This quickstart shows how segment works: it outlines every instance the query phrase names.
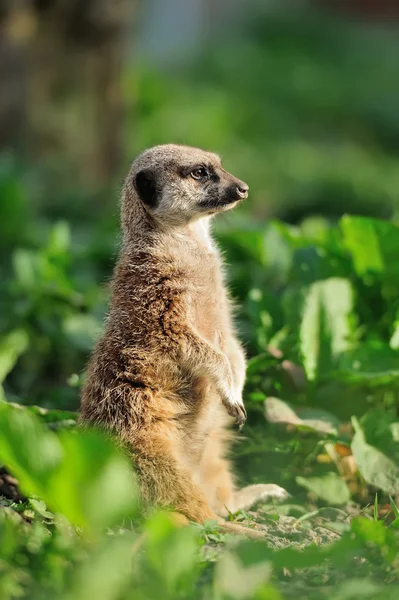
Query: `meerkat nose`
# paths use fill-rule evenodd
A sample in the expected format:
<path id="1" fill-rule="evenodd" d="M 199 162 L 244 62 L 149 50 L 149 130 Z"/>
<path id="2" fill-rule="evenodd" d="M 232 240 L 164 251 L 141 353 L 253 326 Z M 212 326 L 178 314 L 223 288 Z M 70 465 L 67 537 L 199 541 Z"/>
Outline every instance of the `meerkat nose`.
<path id="1" fill-rule="evenodd" d="M 243 199 L 247 198 L 248 194 L 249 186 L 246 184 L 242 182 L 240 182 L 236 187 L 237 196 L 241 199 Z"/>

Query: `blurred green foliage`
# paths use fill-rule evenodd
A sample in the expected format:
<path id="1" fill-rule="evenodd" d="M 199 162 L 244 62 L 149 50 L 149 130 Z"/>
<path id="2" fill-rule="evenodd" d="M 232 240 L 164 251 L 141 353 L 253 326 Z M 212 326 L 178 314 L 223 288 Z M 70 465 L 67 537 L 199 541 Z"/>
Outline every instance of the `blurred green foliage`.
<path id="1" fill-rule="evenodd" d="M 161 74 L 149 68 L 142 68 L 140 78 L 127 79 L 127 88 L 134 102 L 132 152 L 156 143 L 173 141 L 206 147 L 220 152 L 228 168 L 250 183 L 252 213 L 260 217 L 277 216 L 297 223 L 306 214 L 324 214 L 336 217 L 347 211 L 384 216 L 397 212 L 399 185 L 397 163 L 399 148 L 399 118 L 396 108 L 399 102 L 399 85 L 397 73 L 398 38 L 394 29 L 372 27 L 364 23 L 345 22 L 330 15 L 314 13 L 292 5 L 289 16 L 283 3 L 280 15 L 266 11 L 249 27 L 244 26 L 232 36 L 230 30 L 218 32 L 219 43 L 212 42 L 197 63 Z"/>
<path id="2" fill-rule="evenodd" d="M 31 169 L 18 157 L 3 155 L 0 162 L 0 462 L 18 478 L 24 499 L 15 502 L 0 495 L 0 599 L 97 598 L 104 600 L 168 598 L 262 599 L 299 598 L 396 598 L 399 590 L 398 502 L 399 492 L 399 240 L 397 224 L 399 178 L 396 167 L 399 144 L 399 82 L 395 74 L 399 44 L 395 36 L 340 21 L 270 16 L 252 26 L 251 35 L 210 48 L 191 68 L 161 74 L 148 67 L 125 77 L 126 90 L 133 103 L 131 155 L 153 143 L 174 141 L 200 145 L 221 152 L 228 168 L 251 184 L 251 196 L 246 207 L 217 221 L 215 233 L 229 264 L 229 284 L 238 304 L 237 321 L 249 358 L 245 396 L 249 416 L 244 439 L 233 449 L 241 482 L 273 481 L 287 488 L 293 497 L 282 507 L 266 506 L 257 514 L 271 532 L 264 544 L 225 539 L 212 523 L 176 530 L 166 514 L 155 514 L 144 520 L 140 513 L 134 475 L 125 458 L 98 432 L 76 432 L 75 423 L 86 359 L 101 329 L 107 302 L 107 287 L 118 245 L 117 185 L 96 191 L 58 184 L 46 167 Z M 333 543 L 323 544 L 325 531 L 331 532 Z"/>

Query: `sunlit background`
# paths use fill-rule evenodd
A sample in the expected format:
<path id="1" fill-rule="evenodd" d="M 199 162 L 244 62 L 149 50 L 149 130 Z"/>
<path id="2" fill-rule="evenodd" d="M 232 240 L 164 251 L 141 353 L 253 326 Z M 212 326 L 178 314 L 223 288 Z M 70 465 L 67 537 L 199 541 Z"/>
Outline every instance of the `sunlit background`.
<path id="1" fill-rule="evenodd" d="M 399 583 L 397 530 L 399 526 L 399 160 L 399 4 L 387 0 L 0 0 L 0 598 L 139 600 L 190 598 L 278 600 L 282 598 L 353 600 L 361 587 L 365 598 L 398 598 L 398 586 L 388 594 L 384 585 Z M 215 219 L 215 234 L 228 263 L 228 284 L 237 303 L 237 326 L 249 360 L 244 395 L 249 418 L 233 453 L 239 483 L 276 482 L 292 493 L 286 505 L 260 508 L 256 518 L 266 524 L 269 545 L 257 546 L 244 569 L 234 553 L 215 566 L 217 531 L 197 528 L 205 548 L 200 565 L 193 531 L 175 532 L 160 516 L 143 524 L 149 540 L 144 553 L 141 530 L 111 529 L 122 515 L 134 513 L 131 471 L 106 443 L 74 430 L 87 358 L 102 328 L 108 305 L 108 285 L 119 247 L 119 193 L 130 162 L 146 147 L 166 141 L 194 145 L 220 153 L 226 168 L 250 185 L 249 198 L 238 209 Z M 87 533 L 79 535 L 53 513 L 60 513 Z M 133 548 L 135 555 L 132 587 L 129 572 Z M 46 423 L 46 429 L 35 425 L 32 414 Z M 269 553 L 286 545 L 289 554 Z M 256 574 L 263 586 L 255 596 Z M 332 549 L 312 547 L 334 541 Z M 266 560 L 265 573 L 258 570 L 260 560 Z"/>

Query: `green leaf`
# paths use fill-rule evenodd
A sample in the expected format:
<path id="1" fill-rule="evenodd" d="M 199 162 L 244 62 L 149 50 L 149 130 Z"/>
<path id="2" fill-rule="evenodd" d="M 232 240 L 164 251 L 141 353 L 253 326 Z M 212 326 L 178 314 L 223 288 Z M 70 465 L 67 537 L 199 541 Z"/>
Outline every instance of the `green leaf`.
<path id="1" fill-rule="evenodd" d="M 342 381 L 350 383 L 363 383 L 370 387 L 391 384 L 396 384 L 399 379 L 399 352 L 393 350 L 386 344 L 379 341 L 371 341 L 364 343 L 360 346 L 341 355 L 338 362 L 336 374 L 336 378 Z"/>
<path id="2" fill-rule="evenodd" d="M 223 246 L 226 246 L 231 258 L 234 259 L 242 260 L 243 254 L 247 259 L 251 259 L 256 261 L 263 265 L 266 263 L 265 251 L 262 231 L 253 229 L 249 231 L 241 230 L 218 232 L 218 238 Z"/>
<path id="3" fill-rule="evenodd" d="M 4 381 L 9 372 L 13 369 L 18 359 L 27 349 L 29 341 L 26 331 L 21 329 L 17 329 L 3 336 L 0 342 L 0 384 Z"/>
<path id="4" fill-rule="evenodd" d="M 100 546 L 95 548 L 85 562 L 78 567 L 73 569 L 66 583 L 66 592 L 60 596 L 61 600 L 86 600 L 90 599 L 115 600 L 126 597 L 127 591 L 131 585 L 132 571 L 131 567 L 132 559 L 132 550 L 135 540 L 130 534 L 119 537 L 105 538 Z"/>
<path id="5" fill-rule="evenodd" d="M 390 339 L 390 343 L 389 344 L 391 349 L 395 350 L 399 350 L 399 322 L 395 322 L 395 328 Z"/>
<path id="6" fill-rule="evenodd" d="M 399 493 L 399 466 L 390 458 L 377 448 L 367 443 L 364 432 L 357 419 L 353 417 L 352 421 L 355 432 L 351 447 L 355 461 L 360 472 L 366 482 L 388 493 L 392 494 Z"/>
<path id="7" fill-rule="evenodd" d="M 48 251 L 53 254 L 61 254 L 66 253 L 70 245 L 70 231 L 69 224 L 64 221 L 60 221 L 54 225 L 50 232 L 48 244 Z"/>
<path id="8" fill-rule="evenodd" d="M 351 521 L 351 530 L 357 538 L 367 544 L 375 544 L 380 550 L 383 558 L 390 562 L 396 557 L 398 548 L 396 535 L 392 530 L 386 527 L 382 521 L 375 522 L 377 521 L 357 517 Z"/>
<path id="9" fill-rule="evenodd" d="M 31 250 L 21 249 L 18 248 L 14 253 L 12 258 L 13 260 L 13 265 L 17 281 L 21 284 L 22 287 L 29 290 L 34 288 L 37 283 L 37 278 L 36 276 L 37 268 L 36 264 L 37 260 L 36 254 Z"/>
<path id="10" fill-rule="evenodd" d="M 341 220 L 340 224 L 343 235 L 343 240 L 344 244 L 351 254 L 353 259 L 356 271 L 359 275 L 363 275 L 370 271 L 382 272 L 384 269 L 384 259 L 380 245 L 380 236 L 377 230 L 377 224 L 375 220 L 361 217 L 344 216 Z"/>
<path id="11" fill-rule="evenodd" d="M 389 496 L 390 504 L 394 513 L 395 517 L 394 521 L 390 524 L 390 527 L 394 529 L 399 529 L 399 510 L 392 496 Z"/>
<path id="12" fill-rule="evenodd" d="M 134 483 L 134 477 L 126 458 L 119 453 L 111 442 L 95 431 L 88 431 L 76 433 L 64 431 L 58 436 L 40 424 L 38 420 L 26 410 L 16 408 L 3 403 L 0 407 L 0 461 L 8 467 L 18 478 L 21 488 L 28 496 L 33 495 L 43 499 L 51 511 L 62 513 L 72 522 L 92 532 L 115 523 L 125 515 L 132 514 L 137 502 L 137 489 Z"/>
<path id="13" fill-rule="evenodd" d="M 72 421 L 76 422 L 78 416 L 77 412 L 61 410 L 53 408 L 46 409 L 46 408 L 33 405 L 24 407 L 24 409 L 39 417 L 42 422 L 49 424 L 67 421 Z"/>
<path id="14" fill-rule="evenodd" d="M 180 587 L 192 585 L 198 574 L 197 549 L 197 543 L 198 531 L 193 527 L 177 528 L 167 513 L 158 513 L 148 521 L 145 526 L 147 537 L 146 551 L 149 563 L 160 588 L 164 590 L 167 598 L 175 598 Z"/>
<path id="15" fill-rule="evenodd" d="M 54 517 L 54 514 L 50 512 L 46 509 L 46 505 L 44 501 L 34 498 L 29 498 L 29 503 L 35 512 L 36 512 L 46 519 L 51 519 L 51 521 Z"/>
<path id="16" fill-rule="evenodd" d="M 239 559 L 234 553 L 230 552 L 225 554 L 219 561 L 216 568 L 215 579 L 214 585 L 217 597 L 241 600 L 254 598 L 256 591 L 270 578 L 272 570 L 272 564 L 268 561 L 254 561 L 253 564 L 246 565 L 242 565 Z"/>
<path id="17" fill-rule="evenodd" d="M 350 322 L 353 306 L 353 294 L 350 282 L 346 279 L 333 278 L 313 283 L 306 291 L 303 305 L 302 320 L 300 326 L 300 348 L 306 373 L 309 380 L 316 380 L 322 372 L 331 369 L 338 356 L 349 348 L 351 329 Z"/>
<path id="18" fill-rule="evenodd" d="M 322 434 L 336 434 L 337 430 L 336 426 L 340 423 L 331 415 L 325 411 L 307 412 L 310 418 L 301 418 L 289 404 L 277 398 L 270 397 L 265 400 L 265 416 L 268 421 L 272 423 L 280 423 L 294 425 L 298 427 L 305 427 Z"/>
<path id="19" fill-rule="evenodd" d="M 399 445 L 396 437 L 399 423 L 397 420 L 397 416 L 390 411 L 386 410 L 381 410 L 372 408 L 361 419 L 360 423 L 367 443 L 379 449 L 386 455 L 395 460 L 399 463 Z"/>
<path id="20" fill-rule="evenodd" d="M 343 237 L 343 242 L 352 257 L 355 269 L 358 275 L 363 277 L 368 274 L 373 274 L 384 277 L 386 279 L 394 276 L 396 279 L 399 275 L 399 228 L 392 223 L 364 217 L 344 216 L 340 222 L 341 229 Z"/>
<path id="21" fill-rule="evenodd" d="M 300 476 L 296 477 L 296 481 L 300 486 L 305 487 L 308 491 L 312 492 L 322 499 L 334 505 L 346 504 L 350 499 L 350 492 L 348 487 L 344 480 L 334 472 L 331 472 L 323 476 L 306 478 Z"/>
<path id="22" fill-rule="evenodd" d="M 355 600 L 371 598 L 371 600 L 376 600 L 376 598 L 382 598 L 386 597 L 386 586 L 377 584 L 370 579 L 352 579 L 345 582 L 340 585 L 335 593 L 331 596 L 331 600 Z"/>

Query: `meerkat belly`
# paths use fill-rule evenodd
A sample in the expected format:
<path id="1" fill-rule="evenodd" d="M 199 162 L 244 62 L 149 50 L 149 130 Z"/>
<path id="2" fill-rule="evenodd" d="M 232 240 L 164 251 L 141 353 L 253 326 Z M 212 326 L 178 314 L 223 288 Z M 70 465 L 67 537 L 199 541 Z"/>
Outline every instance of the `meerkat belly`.
<path id="1" fill-rule="evenodd" d="M 199 286 L 194 299 L 195 313 L 195 327 L 199 334 L 210 343 L 215 346 L 219 347 L 222 333 L 226 327 L 226 307 L 225 291 L 222 284 L 220 274 L 210 271 L 208 275 L 205 279 L 203 285 Z"/>
<path id="2" fill-rule="evenodd" d="M 218 346 L 219 342 L 221 325 L 221 312 L 217 298 L 204 298 L 202 302 L 198 302 L 196 309 L 196 328 L 199 334 L 206 340 L 213 345 Z"/>

